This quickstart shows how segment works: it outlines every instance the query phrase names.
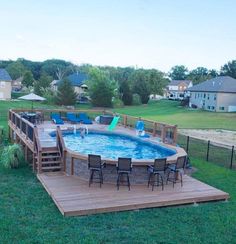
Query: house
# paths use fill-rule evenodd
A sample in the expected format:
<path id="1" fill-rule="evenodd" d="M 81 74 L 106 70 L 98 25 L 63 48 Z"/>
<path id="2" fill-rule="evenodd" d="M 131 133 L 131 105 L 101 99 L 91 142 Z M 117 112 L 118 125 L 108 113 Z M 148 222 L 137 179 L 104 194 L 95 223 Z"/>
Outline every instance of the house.
<path id="1" fill-rule="evenodd" d="M 205 81 L 190 88 L 188 90 L 190 93 L 190 99 L 189 106 L 192 107 L 201 108 L 205 110 L 221 112 L 231 112 L 236 111 L 236 79 L 228 76 L 220 76 L 215 78 Z"/>
<path id="2" fill-rule="evenodd" d="M 21 90 L 23 86 L 22 84 L 23 78 L 24 77 L 20 77 L 15 80 L 12 80 L 12 90 L 13 92 L 17 92 Z"/>
<path id="3" fill-rule="evenodd" d="M 77 72 L 72 74 L 65 78 L 69 80 L 74 88 L 75 91 L 78 95 L 80 99 L 87 89 L 87 84 L 86 86 L 85 82 L 88 78 L 88 76 L 86 74 Z M 60 84 L 61 80 L 53 80 L 51 83 L 51 88 L 55 91 L 57 91 L 58 85 Z"/>
<path id="4" fill-rule="evenodd" d="M 11 85 L 12 80 L 10 76 L 6 70 L 1 68 L 0 71 L 0 99 L 4 100 L 9 99 L 11 99 L 12 83 Z"/>
<path id="5" fill-rule="evenodd" d="M 193 86 L 192 81 L 188 80 L 172 80 L 167 86 L 167 98 L 173 100 L 182 100 L 188 95 L 187 90 L 189 88 Z"/>

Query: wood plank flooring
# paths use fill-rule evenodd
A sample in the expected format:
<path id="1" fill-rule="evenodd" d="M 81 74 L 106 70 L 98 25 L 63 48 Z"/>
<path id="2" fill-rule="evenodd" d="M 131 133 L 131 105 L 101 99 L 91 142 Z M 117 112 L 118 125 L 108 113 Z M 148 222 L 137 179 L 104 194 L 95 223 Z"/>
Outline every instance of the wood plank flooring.
<path id="1" fill-rule="evenodd" d="M 135 185 L 131 186 L 131 190 L 129 192 L 127 186 L 121 186 L 119 191 L 116 190 L 116 186 L 112 184 L 103 184 L 101 189 L 97 183 L 93 183 L 90 188 L 87 181 L 82 180 L 75 176 L 67 176 L 60 172 L 55 173 L 48 173 L 38 174 L 37 176 L 40 181 L 57 206 L 61 213 L 65 216 L 75 216 L 109 212 L 130 210 L 148 208 L 167 206 L 185 204 L 228 199 L 229 195 L 224 192 L 199 181 L 186 175 L 184 177 L 184 184 L 182 188 L 178 182 L 173 189 L 172 184 L 165 185 L 164 191 L 161 191 L 161 187 L 155 187 L 153 191 L 145 186 Z"/>

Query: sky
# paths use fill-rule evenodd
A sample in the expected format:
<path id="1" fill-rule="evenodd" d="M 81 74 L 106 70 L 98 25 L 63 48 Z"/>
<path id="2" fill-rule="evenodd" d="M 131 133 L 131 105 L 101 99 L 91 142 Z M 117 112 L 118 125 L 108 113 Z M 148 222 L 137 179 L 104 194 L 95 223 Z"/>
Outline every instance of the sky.
<path id="1" fill-rule="evenodd" d="M 10 0 L 0 0 L 0 14 L 1 18 L 0 37 L 0 58 L 4 60 L 22 58 L 38 61 L 54 58 L 63 59 L 78 64 L 89 63 L 94 65 L 127 66 L 149 68 L 156 68 L 167 73 L 175 65 L 186 65 L 190 70 L 200 66 L 219 70 L 222 65 L 231 60 L 236 59 L 236 0 L 101 0 Z"/>

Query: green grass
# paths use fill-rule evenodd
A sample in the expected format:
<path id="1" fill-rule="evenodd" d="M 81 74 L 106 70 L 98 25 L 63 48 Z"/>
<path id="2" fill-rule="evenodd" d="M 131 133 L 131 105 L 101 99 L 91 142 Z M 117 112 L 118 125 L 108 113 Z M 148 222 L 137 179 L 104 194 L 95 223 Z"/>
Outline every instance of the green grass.
<path id="1" fill-rule="evenodd" d="M 202 161 L 194 159 L 194 164 L 198 169 L 194 176 L 203 181 L 230 193 L 231 198 L 229 202 L 216 202 L 201 204 L 197 207 L 190 205 L 175 207 L 161 208 L 103 214 L 80 217 L 72 217 L 64 218 L 60 213 L 49 196 L 28 167 L 12 170 L 7 170 L 0 167 L 0 194 L 1 198 L 0 207 L 0 243 L 155 243 L 159 242 L 166 243 L 234 243 L 236 236 L 236 172 Z"/>
<path id="2" fill-rule="evenodd" d="M 181 107 L 179 102 L 175 101 L 162 100 L 155 102 L 150 102 L 149 104 L 140 106 L 128 106 L 123 108 L 115 109 L 113 110 L 119 113 L 122 113 L 135 116 L 140 116 L 144 118 L 166 123 L 173 124 L 177 124 L 179 128 L 201 128 L 205 129 L 210 128 L 236 130 L 236 113 L 221 113 L 211 112 L 199 110 L 194 110 L 187 108 Z"/>
<path id="3" fill-rule="evenodd" d="M 202 155 L 204 145 L 195 142 L 190 149 L 192 153 L 191 162 L 198 170 L 194 173 L 194 177 L 229 193 L 231 198 L 228 202 L 215 202 L 200 204 L 197 208 L 191 205 L 123 212 L 103 214 L 89 216 L 64 218 L 57 209 L 53 202 L 35 176 L 28 167 L 12 170 L 6 170 L 0 166 L 0 243 L 159 243 L 235 243 L 236 237 L 236 171 L 225 168 L 200 159 L 206 156 Z M 200 111 L 193 111 L 180 107 L 178 102 L 166 101 L 160 101 L 137 107 L 126 107 L 115 111 L 178 125 L 183 128 L 213 128 L 236 129 L 236 114 L 215 113 Z M 31 102 L 4 102 L 0 101 L 0 125 L 7 126 L 7 112 L 9 108 L 31 108 Z M 55 108 L 55 106 L 35 103 L 35 107 Z M 88 108 L 88 106 L 79 105 L 78 108 Z M 218 154 L 215 149 L 214 154 Z"/>

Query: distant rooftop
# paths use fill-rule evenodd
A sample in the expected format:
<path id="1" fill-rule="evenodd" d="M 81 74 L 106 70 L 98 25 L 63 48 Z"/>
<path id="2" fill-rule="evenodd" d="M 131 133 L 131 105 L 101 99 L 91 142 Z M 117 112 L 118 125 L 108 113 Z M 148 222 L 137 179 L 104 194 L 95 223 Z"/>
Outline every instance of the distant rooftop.
<path id="1" fill-rule="evenodd" d="M 229 76 L 218 76 L 218 77 L 208 80 L 207 80 L 192 87 L 187 90 L 194 92 L 192 91 L 213 92 L 219 92 L 232 93 L 236 93 L 236 79 L 233 78 Z"/>
<path id="2" fill-rule="evenodd" d="M 12 80 L 9 74 L 5 69 L 1 68 L 0 69 L 0 81 L 12 81 Z"/>
<path id="3" fill-rule="evenodd" d="M 71 82 L 72 86 L 76 86 L 79 87 L 84 84 L 85 81 L 88 80 L 88 76 L 84 73 L 74 73 L 72 74 L 67 77 L 66 78 Z M 58 84 L 62 81 L 61 80 L 57 80 L 53 82 L 55 82 L 55 85 L 60 85 Z"/>

